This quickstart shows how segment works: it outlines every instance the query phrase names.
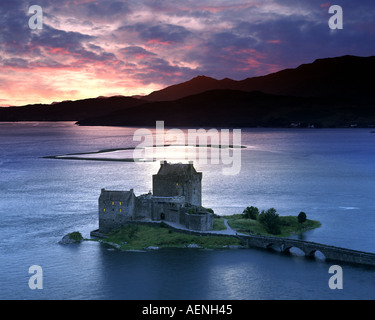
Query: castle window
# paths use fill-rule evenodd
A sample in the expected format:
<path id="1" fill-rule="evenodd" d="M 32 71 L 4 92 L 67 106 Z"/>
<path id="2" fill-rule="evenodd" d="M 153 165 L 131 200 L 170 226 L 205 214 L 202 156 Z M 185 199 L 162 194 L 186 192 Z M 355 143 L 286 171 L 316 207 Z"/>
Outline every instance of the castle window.
<path id="1" fill-rule="evenodd" d="M 120 214 L 122 211 L 122 209 L 120 209 Z"/>
<path id="2" fill-rule="evenodd" d="M 107 210 L 104 208 L 103 211 L 104 212 Z"/>
<path id="3" fill-rule="evenodd" d="M 122 202 L 119 202 L 120 207 L 122 204 Z"/>
<path id="4" fill-rule="evenodd" d="M 114 202 L 112 202 L 112 205 L 114 205 Z"/>

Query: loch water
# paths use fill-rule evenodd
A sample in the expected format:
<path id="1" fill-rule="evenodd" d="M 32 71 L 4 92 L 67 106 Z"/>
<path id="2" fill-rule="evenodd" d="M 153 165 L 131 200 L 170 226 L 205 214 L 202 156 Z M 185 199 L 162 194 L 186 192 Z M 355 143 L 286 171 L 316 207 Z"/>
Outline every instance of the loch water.
<path id="1" fill-rule="evenodd" d="M 132 137 L 137 128 L 80 127 L 71 122 L 27 122 L 23 123 L 0 123 L 0 299 L 215 299 L 375 299 L 375 268 L 343 264 L 343 290 L 330 290 L 328 283 L 331 276 L 328 271 L 332 263 L 324 260 L 310 260 L 297 255 L 287 256 L 277 253 L 254 249 L 224 249 L 220 250 L 180 249 L 165 249 L 149 252 L 125 252 L 117 251 L 97 242 L 84 242 L 78 245 L 61 245 L 57 243 L 67 232 L 80 231 L 86 238 L 98 225 L 97 205 L 100 189 L 125 190 L 132 188 L 138 196 L 151 190 L 151 175 L 157 172 L 160 163 L 143 163 L 47 159 L 42 157 L 137 146 Z M 246 148 L 241 150 L 241 173 L 234 176 L 222 175 L 220 165 L 196 164 L 197 169 L 203 173 L 202 199 L 204 206 L 213 208 L 218 215 L 241 213 L 246 206 L 254 205 L 262 210 L 274 207 L 280 215 L 296 215 L 301 211 L 306 212 L 309 219 L 320 220 L 322 227 L 302 234 L 301 239 L 375 253 L 375 134 L 369 129 L 265 129 L 242 129 L 241 142 Z M 28 268 L 33 265 L 40 265 L 43 271 L 43 289 L 30 290 Z"/>

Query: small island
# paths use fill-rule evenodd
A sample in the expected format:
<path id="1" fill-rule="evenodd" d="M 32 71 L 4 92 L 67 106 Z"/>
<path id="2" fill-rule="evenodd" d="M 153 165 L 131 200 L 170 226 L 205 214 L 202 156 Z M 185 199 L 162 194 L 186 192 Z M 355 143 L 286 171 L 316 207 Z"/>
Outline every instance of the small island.
<path id="1" fill-rule="evenodd" d="M 185 229 L 178 229 L 165 222 L 144 224 L 140 223 L 130 223 L 105 234 L 102 239 L 95 240 L 120 250 L 128 251 L 141 250 L 153 250 L 165 248 L 196 248 L 205 249 L 242 248 L 246 247 L 240 236 L 247 235 L 288 237 L 288 236 L 305 232 L 321 226 L 320 221 L 309 220 L 304 212 L 300 212 L 297 216 L 279 216 L 274 208 L 259 212 L 258 208 L 252 206 L 246 208 L 242 214 L 238 214 L 225 216 L 216 216 L 213 220 L 213 230 L 209 232 L 189 231 Z"/>
<path id="2" fill-rule="evenodd" d="M 207 249 L 247 247 L 247 236 L 269 236 L 286 237 L 319 227 L 321 222 L 307 219 L 306 213 L 301 212 L 296 216 L 279 216 L 274 208 L 260 211 L 257 207 L 252 206 L 244 209 L 242 213 L 228 216 L 222 216 L 215 214 L 214 209 L 202 207 L 202 173 L 195 170 L 192 162 L 172 164 L 161 160 L 159 172 L 152 176 L 153 186 L 153 193 L 136 196 L 133 189 L 126 191 L 117 191 L 102 189 L 98 201 L 99 229 L 93 230 L 90 234 L 96 240 L 121 250 L 136 250 L 168 248 L 203 248 Z M 82 241 L 82 236 L 75 233 L 70 233 L 59 242 L 65 244 L 73 243 Z"/>
<path id="3" fill-rule="evenodd" d="M 239 248 L 243 246 L 242 240 L 232 236 L 225 236 L 213 233 L 209 235 L 208 234 L 190 233 L 181 232 L 178 230 L 173 229 L 166 223 L 163 222 L 146 225 L 140 224 L 129 224 L 107 234 L 104 239 L 100 239 L 99 241 L 121 250 L 133 251 L 134 250 L 152 250 L 164 248 L 190 248 L 210 249 L 233 248 Z"/>
<path id="4" fill-rule="evenodd" d="M 228 225 L 239 233 L 250 235 L 272 236 L 285 237 L 300 233 L 320 227 L 322 225 L 319 221 L 307 219 L 307 216 L 305 212 L 301 212 L 296 216 L 278 216 L 276 209 L 272 208 L 265 210 L 260 211 L 257 207 L 252 206 L 245 209 L 242 214 L 239 214 L 222 217 L 228 219 Z"/>
<path id="5" fill-rule="evenodd" d="M 66 244 L 81 243 L 81 241 L 85 240 L 80 232 L 77 231 L 69 233 L 62 238 L 59 242 L 59 244 Z"/>

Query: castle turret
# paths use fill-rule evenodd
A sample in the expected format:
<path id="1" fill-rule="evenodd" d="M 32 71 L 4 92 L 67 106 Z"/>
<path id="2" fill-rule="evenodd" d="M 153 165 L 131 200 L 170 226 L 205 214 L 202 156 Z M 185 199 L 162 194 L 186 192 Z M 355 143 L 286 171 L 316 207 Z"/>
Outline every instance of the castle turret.
<path id="1" fill-rule="evenodd" d="M 201 189 L 202 173 L 195 170 L 192 161 L 187 164 L 178 163 L 176 164 L 172 164 L 162 161 L 161 166 L 157 174 L 153 176 L 153 196 L 163 197 L 184 196 L 186 203 L 198 206 L 202 206 L 201 195 Z"/>

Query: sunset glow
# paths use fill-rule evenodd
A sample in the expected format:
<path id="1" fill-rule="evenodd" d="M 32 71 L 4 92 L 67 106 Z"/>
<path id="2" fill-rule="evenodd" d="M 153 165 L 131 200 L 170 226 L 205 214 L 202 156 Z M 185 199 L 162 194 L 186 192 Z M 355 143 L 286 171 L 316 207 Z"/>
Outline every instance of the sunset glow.
<path id="1" fill-rule="evenodd" d="M 1 17 L 0 50 L 0 106 L 20 105 L 116 95 L 143 95 L 170 85 L 188 80 L 201 74 L 219 79 L 227 77 L 237 80 L 262 75 L 314 61 L 319 58 L 348 54 L 363 56 L 374 55 L 375 44 L 373 32 L 375 28 L 373 4 L 368 0 L 357 3 L 347 0 L 341 1 L 346 17 L 344 30 L 332 33 L 328 26 L 329 15 L 328 10 L 330 3 L 270 0 L 264 1 L 192 0 L 184 1 L 128 1 L 64 0 L 60 1 L 40 0 L 36 3 L 43 8 L 43 30 L 31 30 L 27 24 L 31 16 L 28 12 L 29 2 L 21 0 L 2 0 L 0 6 Z"/>

